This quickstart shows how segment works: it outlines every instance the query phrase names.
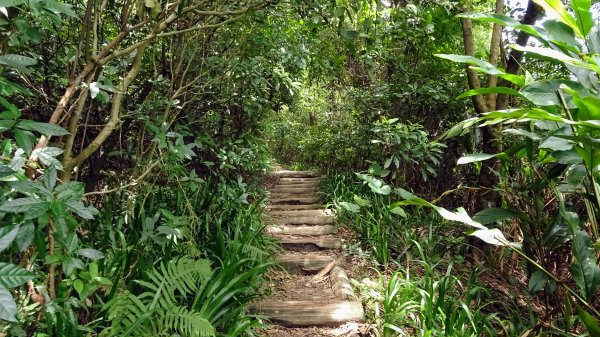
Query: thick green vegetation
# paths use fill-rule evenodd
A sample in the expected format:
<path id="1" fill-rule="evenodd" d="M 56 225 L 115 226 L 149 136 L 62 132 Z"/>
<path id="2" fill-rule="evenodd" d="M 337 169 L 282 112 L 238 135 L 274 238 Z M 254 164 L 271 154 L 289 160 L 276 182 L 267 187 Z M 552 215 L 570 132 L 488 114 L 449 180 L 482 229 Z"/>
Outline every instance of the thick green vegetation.
<path id="1" fill-rule="evenodd" d="M 326 176 L 322 185 L 341 221 L 356 236 L 343 249 L 366 264 L 353 282 L 362 295 L 374 336 L 600 336 L 600 230 L 598 226 L 600 203 L 598 135 L 600 115 L 600 51 L 599 6 L 588 0 L 475 1 L 259 0 L 254 1 L 74 0 L 0 0 L 0 302 L 0 336 L 240 336 L 256 334 L 263 321 L 246 313 L 247 304 L 261 295 L 259 285 L 277 247 L 263 234 L 264 179 L 272 159 L 291 167 L 320 169 Z"/>

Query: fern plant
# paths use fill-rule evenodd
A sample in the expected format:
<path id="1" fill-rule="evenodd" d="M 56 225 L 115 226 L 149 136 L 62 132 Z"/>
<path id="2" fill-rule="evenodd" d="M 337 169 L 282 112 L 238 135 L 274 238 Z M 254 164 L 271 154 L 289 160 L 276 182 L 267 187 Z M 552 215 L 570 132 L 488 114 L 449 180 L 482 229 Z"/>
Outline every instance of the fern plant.
<path id="1" fill-rule="evenodd" d="M 197 292 L 211 277 L 212 273 L 210 265 L 210 261 L 202 259 L 198 260 L 187 257 L 161 264 L 147 273 L 148 280 L 135 281 L 145 289 L 139 296 L 129 292 L 118 296 L 107 304 L 105 309 L 108 313 L 108 317 L 112 322 L 111 326 L 102 331 L 101 336 L 117 336 L 121 337 L 130 336 L 162 336 L 176 334 L 183 336 L 198 337 L 215 336 L 215 329 L 209 320 L 204 317 L 201 313 L 188 307 L 188 297 Z"/>

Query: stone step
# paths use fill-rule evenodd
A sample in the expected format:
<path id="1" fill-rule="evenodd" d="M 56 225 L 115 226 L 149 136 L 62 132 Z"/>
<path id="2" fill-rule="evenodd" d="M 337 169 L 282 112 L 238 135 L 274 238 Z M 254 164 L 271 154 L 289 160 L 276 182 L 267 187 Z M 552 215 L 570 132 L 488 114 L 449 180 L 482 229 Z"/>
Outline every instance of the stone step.
<path id="1" fill-rule="evenodd" d="M 268 233 L 275 234 L 295 235 L 310 236 L 314 236 L 332 234 L 337 234 L 338 232 L 337 227 L 330 225 L 325 225 L 323 226 L 268 226 L 266 229 Z"/>
<path id="2" fill-rule="evenodd" d="M 273 172 L 274 175 L 279 177 L 288 178 L 313 178 L 318 177 L 320 176 L 318 172 L 310 171 L 296 171 L 286 170 L 283 170 L 279 171 Z"/>
<path id="3" fill-rule="evenodd" d="M 269 211 L 269 215 L 273 217 L 311 217 L 328 216 L 332 216 L 334 215 L 332 211 L 319 209 L 320 210 L 275 210 Z"/>
<path id="4" fill-rule="evenodd" d="M 277 193 L 286 194 L 313 194 L 317 191 L 315 187 L 302 187 L 304 186 L 298 187 L 288 187 L 276 186 L 269 190 L 273 194 Z"/>
<path id="5" fill-rule="evenodd" d="M 317 204 L 321 202 L 321 198 L 317 196 L 307 197 L 298 196 L 280 195 L 276 196 L 272 195 L 269 199 L 269 203 L 274 205 L 281 204 L 296 205 Z"/>
<path id="6" fill-rule="evenodd" d="M 334 223 L 336 219 L 334 216 L 327 216 L 305 217 L 299 216 L 301 217 L 282 217 L 274 218 L 275 222 L 282 225 L 325 225 Z"/>
<path id="7" fill-rule="evenodd" d="M 341 238 L 337 237 L 313 236 L 297 236 L 277 235 L 276 238 L 277 240 L 285 249 L 295 251 L 301 250 L 308 247 L 316 247 L 322 249 L 336 249 L 342 246 Z"/>
<path id="8" fill-rule="evenodd" d="M 319 203 L 316 203 L 312 204 L 285 204 L 267 205 L 266 208 L 269 212 L 273 211 L 277 212 L 279 211 L 283 211 L 288 212 L 286 211 L 307 210 L 321 210 L 325 207 L 321 204 Z"/>
<path id="9" fill-rule="evenodd" d="M 312 274 L 318 272 L 327 266 L 330 262 L 334 261 L 334 257 L 325 255 L 319 255 L 311 253 L 306 253 L 302 254 L 283 254 L 276 257 L 275 260 L 285 268 L 289 273 L 308 273 Z"/>
<path id="10" fill-rule="evenodd" d="M 361 301 L 343 301 L 335 303 L 323 303 L 308 301 L 264 301 L 254 305 L 249 309 L 253 313 L 268 316 L 272 321 L 284 326 L 291 327 L 314 326 L 330 326 L 348 323 L 349 322 L 364 322 L 364 312 Z"/>

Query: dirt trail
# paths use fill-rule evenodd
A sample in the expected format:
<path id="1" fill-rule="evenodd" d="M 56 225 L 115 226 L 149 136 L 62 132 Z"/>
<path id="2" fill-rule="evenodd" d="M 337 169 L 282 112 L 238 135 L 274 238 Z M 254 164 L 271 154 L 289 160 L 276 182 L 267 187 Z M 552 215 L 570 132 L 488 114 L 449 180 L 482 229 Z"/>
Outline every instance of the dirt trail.
<path id="1" fill-rule="evenodd" d="M 341 241 L 335 223 L 335 218 L 332 213 L 323 209 L 321 196 L 318 190 L 319 174 L 309 171 L 294 171 L 281 170 L 274 172 L 277 182 L 270 190 L 271 194 L 268 209 L 274 223 L 266 229 L 268 233 L 278 239 L 285 251 L 276 258 L 286 270 L 271 272 L 268 276 L 268 287 L 272 289 L 272 296 L 251 306 L 253 312 L 267 316 L 274 324 L 265 334 L 270 337 L 325 336 L 358 336 L 359 323 L 364 320 L 364 312 L 361 303 L 352 290 L 346 273 L 341 267 L 343 258 L 340 253 Z"/>

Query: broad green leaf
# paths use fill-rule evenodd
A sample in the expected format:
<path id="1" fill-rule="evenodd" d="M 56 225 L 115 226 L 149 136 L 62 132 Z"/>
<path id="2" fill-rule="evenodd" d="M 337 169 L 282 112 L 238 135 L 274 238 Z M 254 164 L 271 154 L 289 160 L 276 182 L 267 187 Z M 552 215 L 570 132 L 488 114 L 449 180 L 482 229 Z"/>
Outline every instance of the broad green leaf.
<path id="1" fill-rule="evenodd" d="M 27 1 L 25 0 L 0 0 L 0 7 L 13 7 L 18 6 L 25 3 Z"/>
<path id="2" fill-rule="evenodd" d="M 544 37 L 553 43 L 558 46 L 575 53 L 581 53 L 581 47 L 580 43 L 576 40 L 574 30 L 561 22 L 553 20 L 543 22 L 543 25 L 547 32 L 547 36 Z"/>
<path id="3" fill-rule="evenodd" d="M 490 74 L 506 73 L 504 71 L 500 70 L 489 62 L 470 56 L 466 55 L 450 54 L 433 54 L 437 57 L 449 60 L 454 62 L 475 65 L 479 68 L 477 69 Z"/>
<path id="4" fill-rule="evenodd" d="M 87 248 L 83 248 L 76 251 L 77 254 L 84 257 L 88 258 L 92 260 L 98 260 L 104 258 L 104 254 L 100 251 L 95 249 Z"/>
<path id="5" fill-rule="evenodd" d="M 356 195 L 354 195 L 354 201 L 360 206 L 371 206 L 371 204 L 369 200 L 361 198 L 360 196 Z"/>
<path id="6" fill-rule="evenodd" d="M 399 215 L 406 219 L 407 215 L 403 208 L 397 206 L 390 209 L 390 211 L 391 213 Z"/>
<path id="7" fill-rule="evenodd" d="M 590 32 L 588 37 L 587 38 L 587 44 L 590 52 L 593 53 L 600 54 L 600 26 L 594 26 Z"/>
<path id="8" fill-rule="evenodd" d="M 56 169 L 54 165 L 49 165 L 44 171 L 43 181 L 46 188 L 51 191 L 55 188 L 57 180 L 57 173 Z"/>
<path id="9" fill-rule="evenodd" d="M 9 247 L 15 239 L 16 238 L 19 231 L 20 226 L 17 224 L 18 225 L 7 226 L 0 228 L 0 252 L 3 251 Z"/>
<path id="10" fill-rule="evenodd" d="M 555 151 L 567 151 L 572 149 L 573 147 L 573 143 L 565 139 L 557 137 L 551 136 L 549 136 L 540 142 L 539 147 L 542 148 L 549 149 Z"/>
<path id="11" fill-rule="evenodd" d="M 582 37 L 586 37 L 594 25 L 591 10 L 591 0 L 570 0 L 570 6 L 573 11 L 575 15 L 577 25 L 582 33 Z"/>
<path id="12" fill-rule="evenodd" d="M 14 132 L 15 140 L 18 146 L 24 150 L 26 154 L 30 154 L 32 151 L 36 138 L 34 134 L 28 131 L 23 130 L 19 129 L 14 129 Z"/>
<path id="13" fill-rule="evenodd" d="M 474 236 L 487 243 L 497 246 L 505 246 L 507 241 L 503 234 L 499 229 L 495 228 L 490 229 L 487 228 L 483 229 L 479 229 L 474 231 L 469 234 L 472 236 Z"/>
<path id="14" fill-rule="evenodd" d="M 0 286 L 10 289 L 21 285 L 28 281 L 33 279 L 35 275 L 34 274 L 19 266 L 12 264 L 0 262 Z"/>
<path id="15" fill-rule="evenodd" d="M 357 205 L 353 203 L 345 202 L 339 202 L 339 205 L 346 210 L 353 213 L 357 213 L 360 211 L 360 207 Z"/>
<path id="16" fill-rule="evenodd" d="M 35 59 L 25 56 L 13 54 L 6 54 L 4 55 L 0 55 L 0 64 L 3 64 L 13 68 L 19 71 L 28 74 L 32 72 L 26 67 L 34 65 L 38 62 Z"/>
<path id="17" fill-rule="evenodd" d="M 522 129 L 516 129 L 508 128 L 510 129 L 506 129 L 502 130 L 503 133 L 511 135 L 527 137 L 533 140 L 539 140 L 542 138 L 539 134 Z"/>
<path id="18" fill-rule="evenodd" d="M 597 293 L 600 286 L 600 268 L 596 262 L 596 257 L 595 252 L 592 246 L 592 242 L 586 231 L 578 230 L 574 235 L 572 248 L 573 256 L 576 260 L 571 267 L 573 277 L 582 294 L 585 298 L 590 299 Z"/>
<path id="19" fill-rule="evenodd" d="M 536 294 L 545 288 L 549 281 L 547 274 L 539 270 L 536 270 L 531 276 L 528 283 L 528 289 L 530 294 Z"/>
<path id="20" fill-rule="evenodd" d="M 43 201 L 38 198 L 18 198 L 20 199 L 15 199 L 7 201 L 0 206 L 0 211 L 5 212 L 11 212 L 20 213 L 28 211 L 32 207 L 40 205 Z"/>
<path id="21" fill-rule="evenodd" d="M 99 213 L 97 209 L 92 206 L 90 206 L 86 207 L 81 201 L 71 200 L 73 201 L 68 201 L 65 203 L 66 207 L 76 213 L 79 216 L 85 219 L 90 220 L 91 220 L 95 218 L 93 217 Z"/>
<path id="22" fill-rule="evenodd" d="M 590 93 L 579 83 L 572 81 L 556 79 L 552 79 L 550 80 L 543 80 L 534 82 L 525 86 L 519 91 L 521 95 L 529 100 L 536 105 L 547 106 L 555 105 L 562 106 L 562 103 L 559 97 L 558 92 L 564 84 L 565 85 L 579 93 L 582 97 Z M 574 107 L 572 100 L 572 96 L 564 92 L 562 93 L 570 108 Z"/>
<path id="23" fill-rule="evenodd" d="M 518 50 L 529 53 L 534 54 L 541 58 L 557 61 L 585 69 L 588 69 L 600 73 L 600 67 L 589 62 L 586 62 L 581 60 L 567 55 L 559 51 L 553 49 L 540 47 L 525 46 L 515 45 L 511 45 L 512 48 Z"/>
<path id="24" fill-rule="evenodd" d="M 572 150 L 562 151 L 556 151 L 552 153 L 552 154 L 556 159 L 559 163 L 568 164 L 568 165 L 575 164 L 579 164 L 583 163 L 583 158 L 578 154 L 576 150 L 570 149 Z"/>
<path id="25" fill-rule="evenodd" d="M 481 211 L 473 216 L 473 220 L 484 225 L 499 221 L 511 219 L 515 217 L 515 214 L 511 211 L 507 209 L 499 208 L 488 208 Z"/>
<path id="26" fill-rule="evenodd" d="M 10 166 L 6 165 L 0 165 L 0 178 L 9 176 L 15 173 L 16 173 Z"/>
<path id="27" fill-rule="evenodd" d="M 534 26 L 521 24 L 520 22 L 508 16 L 495 13 L 491 14 L 477 13 L 465 13 L 458 15 L 458 17 L 469 18 L 476 20 L 487 22 L 491 22 L 513 28 L 523 31 L 533 36 L 539 37 L 540 35 L 538 28 Z"/>
<path id="28" fill-rule="evenodd" d="M 490 159 L 495 157 L 498 156 L 494 154 L 476 153 L 472 153 L 474 154 L 465 155 L 458 159 L 457 164 L 459 165 L 482 161 Z"/>
<path id="29" fill-rule="evenodd" d="M 70 134 L 68 131 L 59 125 L 46 123 L 37 122 L 30 120 L 21 120 L 17 125 L 17 127 L 26 130 L 39 132 L 41 134 L 47 136 L 62 136 Z"/>
<path id="30" fill-rule="evenodd" d="M 30 223 L 20 226 L 19 231 L 15 240 L 15 242 L 20 252 L 21 252 L 28 248 L 31 244 L 35 236 L 35 228 L 34 224 L 30 222 Z"/>
<path id="31" fill-rule="evenodd" d="M 594 317 L 589 313 L 578 305 L 576 303 L 576 308 L 578 315 L 584 324 L 588 332 L 590 337 L 600 337 L 600 323 L 597 318 Z"/>
<path id="32" fill-rule="evenodd" d="M 64 150 L 54 147 L 43 147 L 45 148 L 36 149 L 32 152 L 32 156 L 38 158 L 45 166 L 53 165 L 59 170 L 63 169 L 62 163 L 55 158 L 57 156 L 61 154 Z"/>
<path id="33" fill-rule="evenodd" d="M 584 36 L 581 30 L 578 26 L 575 19 L 569 14 L 566 8 L 560 0 L 534 0 L 534 2 L 543 7 L 546 12 L 552 13 L 556 14 L 559 20 L 572 28 L 580 37 L 584 37 Z"/>
<path id="34" fill-rule="evenodd" d="M 11 322 L 18 322 L 16 318 L 17 310 L 17 305 L 10 291 L 4 287 L 0 287 L 0 320 Z"/>
<path id="35" fill-rule="evenodd" d="M 521 96 L 521 94 L 516 90 L 511 88 L 505 87 L 485 87 L 487 88 L 473 89 L 468 91 L 458 96 L 457 99 L 460 99 L 477 95 L 482 94 L 491 94 L 489 93 L 503 94 L 519 96 Z"/>
<path id="36" fill-rule="evenodd" d="M 79 18 L 76 12 L 74 12 L 71 5 L 65 3 L 59 2 L 52 0 L 45 0 L 44 3 L 44 7 L 49 10 L 57 14 L 64 14 L 71 17 L 75 18 Z"/>

